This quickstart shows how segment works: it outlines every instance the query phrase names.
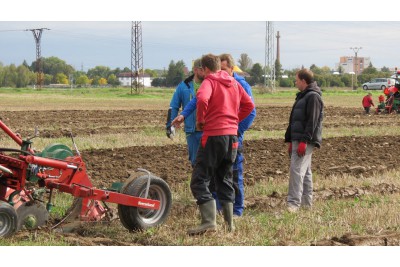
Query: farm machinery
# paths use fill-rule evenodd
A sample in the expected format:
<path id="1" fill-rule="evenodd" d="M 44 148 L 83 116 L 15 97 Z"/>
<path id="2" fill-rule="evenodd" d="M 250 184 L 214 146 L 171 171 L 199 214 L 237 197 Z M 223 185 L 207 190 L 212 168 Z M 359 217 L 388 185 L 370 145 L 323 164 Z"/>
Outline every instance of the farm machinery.
<path id="1" fill-rule="evenodd" d="M 131 231 L 139 231 L 162 224 L 168 216 L 172 205 L 171 191 L 167 183 L 162 179 L 143 169 L 138 169 L 141 175 L 132 176 L 123 183 L 115 183 L 108 189 L 99 189 L 93 186 L 89 178 L 85 164 L 71 134 L 75 152 L 65 145 L 61 144 L 53 144 L 48 146 L 42 151 L 35 151 L 32 147 L 32 139 L 38 135 L 36 127 L 34 137 L 23 139 L 0 120 L 0 128 L 18 144 L 19 148 L 0 148 L 0 237 L 7 237 L 22 229 L 35 229 L 50 226 L 52 228 L 63 229 L 62 226 L 69 225 L 79 222 L 94 222 L 111 220 L 116 218 L 115 209 L 110 208 L 107 203 L 117 203 L 117 211 L 119 219 L 125 228 Z M 71 195 L 72 203 L 58 220 L 51 223 L 49 217 L 54 206 L 53 201 L 54 195 L 58 195 L 64 193 Z"/>
<path id="2" fill-rule="evenodd" d="M 400 83 L 399 79 L 400 71 L 396 71 L 394 77 L 396 81 L 394 85 L 390 87 L 383 90 L 384 95 L 386 96 L 386 100 L 384 100 L 384 96 L 382 95 L 379 96 L 379 103 L 376 109 L 376 113 L 380 113 L 381 112 L 386 113 L 390 113 L 389 114 L 393 112 L 400 113 Z"/>

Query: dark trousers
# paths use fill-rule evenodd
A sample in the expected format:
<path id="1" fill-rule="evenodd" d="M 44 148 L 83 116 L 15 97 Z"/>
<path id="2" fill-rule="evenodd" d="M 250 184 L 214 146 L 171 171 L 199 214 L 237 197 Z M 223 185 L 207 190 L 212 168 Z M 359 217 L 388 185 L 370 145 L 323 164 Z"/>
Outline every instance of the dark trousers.
<path id="1" fill-rule="evenodd" d="M 364 107 L 366 115 L 367 114 L 371 113 L 370 112 L 370 107 Z"/>
<path id="2" fill-rule="evenodd" d="M 238 145 L 238 139 L 236 135 L 216 136 L 209 136 L 208 138 L 203 135 L 201 145 L 200 146 L 196 158 L 196 162 L 192 173 L 192 177 L 190 186 L 193 196 L 196 198 L 198 206 L 199 205 L 214 199 L 209 189 L 211 179 L 214 179 L 215 185 L 215 190 L 219 199 L 222 203 L 227 202 L 234 202 L 235 195 L 233 185 L 233 178 L 232 167 L 236 157 Z M 207 138 L 206 142 L 203 138 Z"/>

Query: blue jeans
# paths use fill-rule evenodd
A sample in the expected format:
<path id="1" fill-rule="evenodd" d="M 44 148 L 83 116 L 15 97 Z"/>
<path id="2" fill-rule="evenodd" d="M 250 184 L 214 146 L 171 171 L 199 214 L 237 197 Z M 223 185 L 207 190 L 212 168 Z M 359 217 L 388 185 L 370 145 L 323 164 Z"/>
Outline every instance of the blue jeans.
<path id="1" fill-rule="evenodd" d="M 200 142 L 202 135 L 203 132 L 199 131 L 195 131 L 197 132 L 190 133 L 186 133 L 186 137 L 188 148 L 189 157 L 189 161 L 191 162 L 192 167 L 194 166 L 196 159 L 197 152 L 200 144 Z"/>

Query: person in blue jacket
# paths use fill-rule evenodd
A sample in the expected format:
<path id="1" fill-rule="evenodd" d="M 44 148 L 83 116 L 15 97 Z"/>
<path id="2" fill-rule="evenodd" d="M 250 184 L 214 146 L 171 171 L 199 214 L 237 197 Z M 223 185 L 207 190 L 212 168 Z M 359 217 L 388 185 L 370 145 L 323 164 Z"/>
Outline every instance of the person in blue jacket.
<path id="1" fill-rule="evenodd" d="M 243 163 L 244 159 L 243 154 L 243 144 L 244 134 L 246 130 L 250 128 L 256 116 L 256 109 L 254 108 L 252 112 L 244 120 L 239 123 L 238 131 L 238 135 L 239 145 L 237 156 L 235 162 L 233 166 L 233 174 L 235 194 L 234 215 L 238 216 L 242 216 L 244 209 L 244 192 L 243 169 Z M 235 66 L 233 58 L 230 54 L 223 54 L 219 56 L 221 60 L 221 69 L 226 71 L 229 75 L 233 76 L 238 83 L 244 88 L 247 93 L 252 99 L 254 104 L 254 99 L 252 95 L 252 90 L 250 85 L 246 82 L 244 78 L 233 71 Z M 186 118 L 188 118 L 194 114 L 193 112 L 196 108 L 197 101 L 196 97 L 189 102 L 181 113 L 171 124 L 178 126 L 185 120 L 186 125 Z M 217 207 L 219 211 L 221 208 L 215 193 L 213 194 L 217 201 Z M 215 185 L 211 184 L 211 188 Z"/>
<path id="2" fill-rule="evenodd" d="M 189 102 L 196 96 L 196 93 L 204 77 L 204 73 L 203 69 L 201 65 L 201 59 L 196 59 L 193 64 L 193 74 L 179 84 L 176 89 L 170 103 L 170 107 L 168 111 L 167 121 L 166 126 L 166 131 L 167 137 L 172 138 L 171 121 L 177 117 L 180 108 L 184 109 Z M 192 113 L 192 114 L 185 117 L 185 125 L 184 130 L 186 134 L 187 145 L 188 145 L 189 160 L 193 168 L 195 162 L 197 151 L 199 147 L 200 141 L 202 135 L 202 131 L 196 130 L 196 113 Z"/>

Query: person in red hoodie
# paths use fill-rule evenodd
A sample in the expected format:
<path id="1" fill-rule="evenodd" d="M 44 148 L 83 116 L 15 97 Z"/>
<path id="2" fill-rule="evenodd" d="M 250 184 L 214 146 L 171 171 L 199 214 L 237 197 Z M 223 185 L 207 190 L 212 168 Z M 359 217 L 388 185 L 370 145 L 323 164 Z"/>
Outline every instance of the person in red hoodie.
<path id="1" fill-rule="evenodd" d="M 374 106 L 374 104 L 371 95 L 372 97 L 372 93 L 368 93 L 367 95 L 363 97 L 362 104 L 364 108 L 366 114 L 369 114 L 370 112 L 370 107 L 373 106 Z"/>
<path id="2" fill-rule="evenodd" d="M 197 227 L 188 230 L 189 235 L 203 234 L 207 231 L 216 231 L 216 203 L 209 189 L 209 185 L 212 177 L 215 179 L 216 191 L 218 197 L 221 203 L 224 219 L 228 231 L 234 231 L 233 220 L 233 205 L 235 197 L 233 185 L 233 172 L 232 167 L 236 157 L 238 145 L 238 139 L 237 135 L 238 127 L 238 123 L 247 117 L 255 107 L 253 101 L 240 84 L 235 81 L 235 79 L 226 72 L 221 70 L 221 62 L 219 57 L 213 54 L 209 54 L 202 57 L 201 61 L 205 77 L 196 95 L 197 101 L 197 118 L 196 123 L 198 129 L 203 130 L 200 146 L 197 153 L 195 165 L 193 169 L 190 187 L 193 195 L 197 201 L 201 216 L 201 224 Z"/>

